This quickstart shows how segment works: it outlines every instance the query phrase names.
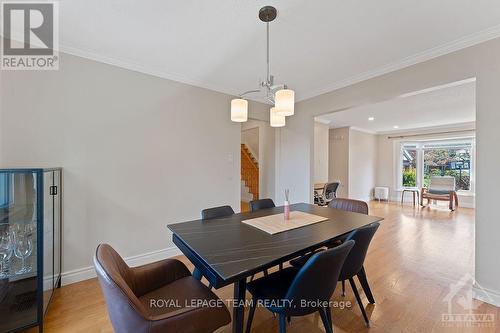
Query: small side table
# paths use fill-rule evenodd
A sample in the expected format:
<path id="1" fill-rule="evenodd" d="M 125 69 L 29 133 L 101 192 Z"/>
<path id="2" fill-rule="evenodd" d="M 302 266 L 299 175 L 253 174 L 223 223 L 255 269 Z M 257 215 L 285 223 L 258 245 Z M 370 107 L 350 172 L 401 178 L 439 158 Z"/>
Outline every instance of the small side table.
<path id="1" fill-rule="evenodd" d="M 414 206 L 419 202 L 420 198 L 420 193 L 418 189 L 411 189 L 407 188 L 409 189 L 403 189 L 402 192 L 401 201 L 402 205 L 404 201 L 404 196 L 405 192 L 411 192 L 413 196 L 413 204 Z"/>

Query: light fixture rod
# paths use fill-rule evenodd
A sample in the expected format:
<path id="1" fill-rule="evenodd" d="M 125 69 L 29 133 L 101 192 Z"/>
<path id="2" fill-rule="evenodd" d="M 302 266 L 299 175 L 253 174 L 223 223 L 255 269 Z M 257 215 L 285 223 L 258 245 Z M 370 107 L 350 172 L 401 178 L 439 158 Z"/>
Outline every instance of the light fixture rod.
<path id="1" fill-rule="evenodd" d="M 255 89 L 257 90 L 249 90 L 244 92 L 239 95 L 239 97 L 242 97 L 248 94 L 252 93 L 256 93 L 262 91 L 259 89 Z"/>
<path id="2" fill-rule="evenodd" d="M 266 23 L 267 42 L 266 50 L 267 52 L 267 75 L 266 77 L 267 83 L 270 83 L 270 45 L 269 38 L 270 40 L 269 27 L 269 22 Z"/>

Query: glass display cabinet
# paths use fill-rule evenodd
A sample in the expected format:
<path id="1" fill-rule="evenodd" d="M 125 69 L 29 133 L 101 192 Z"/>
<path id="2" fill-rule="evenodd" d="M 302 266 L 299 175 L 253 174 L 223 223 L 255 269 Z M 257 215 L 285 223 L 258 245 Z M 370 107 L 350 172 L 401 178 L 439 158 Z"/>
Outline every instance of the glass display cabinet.
<path id="1" fill-rule="evenodd" d="M 62 186 L 62 168 L 17 168 L 15 169 L 0 169 L 0 333 L 21 331 L 30 327 L 38 326 L 39 332 L 43 331 L 43 319 L 51 300 L 54 289 L 60 287 L 61 279 Z"/>

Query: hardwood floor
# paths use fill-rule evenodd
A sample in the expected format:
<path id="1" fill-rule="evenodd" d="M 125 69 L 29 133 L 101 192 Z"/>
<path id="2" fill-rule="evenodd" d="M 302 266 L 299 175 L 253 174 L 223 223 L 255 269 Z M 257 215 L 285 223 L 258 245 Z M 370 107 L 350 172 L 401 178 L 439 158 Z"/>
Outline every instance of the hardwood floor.
<path id="1" fill-rule="evenodd" d="M 464 285 L 454 295 L 451 304 L 451 311 L 455 314 L 465 314 L 471 297 L 471 277 L 473 272 L 474 248 L 474 210 L 462 208 L 452 213 L 446 209 L 426 208 L 422 209 L 400 204 L 370 202 L 370 214 L 385 217 L 371 245 L 365 266 L 370 284 L 376 301 L 376 305 L 369 305 L 363 293 L 361 295 L 371 321 L 371 327 L 366 329 L 352 292 L 347 284 L 347 297 L 340 296 L 340 283 L 332 300 L 351 302 L 353 307 L 333 310 L 333 320 L 336 332 L 500 332 L 500 309 L 475 300 L 471 301 L 473 314 L 490 314 L 494 316 L 493 327 L 467 327 L 467 323 L 458 323 L 451 327 L 445 327 L 441 319 L 448 311 L 449 306 L 446 300 L 452 286 L 464 280 Z M 105 304 L 96 278 L 64 287 L 57 291 L 46 318 L 46 332 L 113 332 L 107 313 Z M 319 315 L 293 318 L 286 332 L 324 332 Z M 278 332 L 278 321 L 268 310 L 257 308 L 252 328 L 252 332 Z M 232 286 L 227 286 L 215 292 L 224 300 L 232 297 Z M 228 325 L 217 332 L 230 332 L 232 326 Z M 182 261 L 192 267 L 185 257 L 179 257 Z"/>

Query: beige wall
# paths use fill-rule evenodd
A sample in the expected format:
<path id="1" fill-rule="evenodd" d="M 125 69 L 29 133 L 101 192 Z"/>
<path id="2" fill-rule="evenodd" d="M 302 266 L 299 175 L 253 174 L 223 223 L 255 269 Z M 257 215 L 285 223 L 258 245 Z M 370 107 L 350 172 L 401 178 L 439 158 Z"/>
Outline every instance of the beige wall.
<path id="1" fill-rule="evenodd" d="M 368 201 L 373 197 L 373 188 L 375 187 L 376 179 L 377 157 L 378 148 L 376 135 L 355 130 L 351 128 L 349 134 L 349 169 L 348 173 L 349 181 L 349 198 Z"/>
<path id="2" fill-rule="evenodd" d="M 344 128 L 332 129 L 330 130 L 329 159 L 329 181 L 340 181 L 341 184 L 337 192 L 337 196 L 346 198 L 349 197 L 349 138 L 350 132 L 348 127 Z"/>
<path id="3" fill-rule="evenodd" d="M 231 96 L 162 79 L 60 53 L 61 61 L 59 71 L 1 71 L 0 93 L 2 124 L 0 131 L 3 166 L 62 166 L 64 170 L 64 231 L 63 266 L 65 281 L 73 281 L 91 274 L 92 259 L 97 243 L 109 242 L 125 257 L 157 258 L 176 253 L 167 224 L 199 218 L 201 208 L 228 204 L 238 211 L 240 203 L 240 147 L 241 125 L 230 121 L 230 104 Z M 251 103 L 250 111 L 267 110 L 264 105 Z"/>
<path id="4" fill-rule="evenodd" d="M 477 133 L 476 145 L 477 149 L 476 223 L 475 278 L 488 294 L 488 298 L 479 288 L 474 288 L 475 296 L 500 305 L 500 267 L 497 256 L 500 251 L 500 225 L 498 221 L 496 192 L 500 185 L 500 178 L 496 177 L 496 166 L 500 164 L 500 155 L 490 153 L 497 151 L 500 140 L 500 132 L 497 128 L 500 121 L 500 95 L 497 90 L 500 85 L 500 39 L 496 39 L 436 58 L 407 68 L 383 75 L 297 103 L 295 116 L 287 119 L 287 125 L 278 141 L 280 153 L 278 164 L 278 189 L 292 188 L 297 201 L 312 201 L 313 174 L 311 166 L 313 162 L 313 120 L 315 116 L 395 98 L 403 94 L 469 78 L 476 77 Z"/>
<path id="5" fill-rule="evenodd" d="M 314 127 L 314 183 L 323 183 L 328 182 L 329 164 L 329 126 L 326 124 L 318 122 L 315 122 Z"/>

